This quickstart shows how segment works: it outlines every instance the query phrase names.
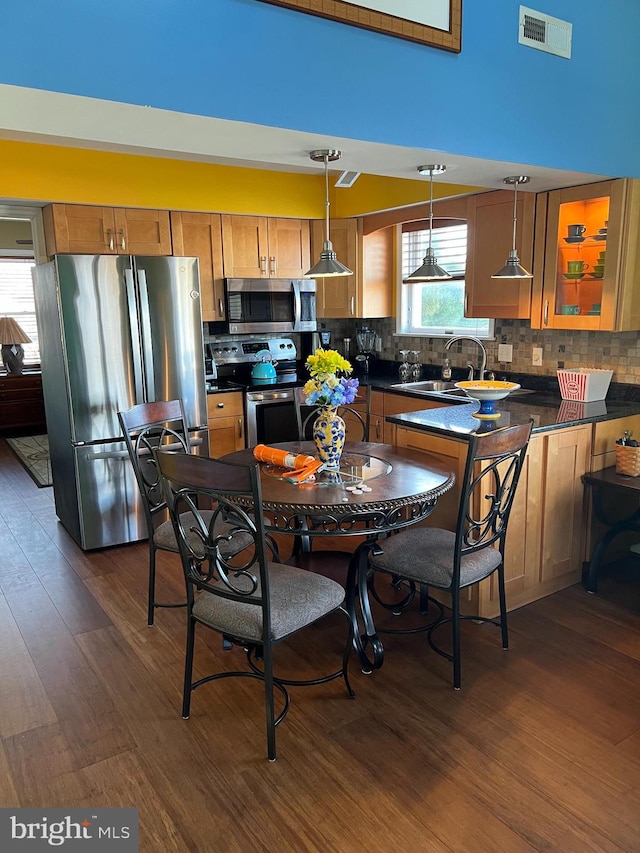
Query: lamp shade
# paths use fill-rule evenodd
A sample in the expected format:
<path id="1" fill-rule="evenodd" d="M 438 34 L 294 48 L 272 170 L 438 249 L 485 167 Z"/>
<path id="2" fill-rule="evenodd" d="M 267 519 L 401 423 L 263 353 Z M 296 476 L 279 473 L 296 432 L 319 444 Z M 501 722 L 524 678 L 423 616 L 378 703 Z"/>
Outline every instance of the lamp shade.
<path id="1" fill-rule="evenodd" d="M 31 343 L 31 339 L 14 319 L 9 317 L 0 317 L 0 344 L 5 345 L 21 344 L 26 343 Z"/>
<path id="2" fill-rule="evenodd" d="M 302 278 L 320 278 L 344 276 L 354 274 L 351 270 L 339 261 L 331 241 L 329 232 L 330 224 L 329 209 L 330 205 L 328 181 L 328 163 L 340 159 L 341 151 L 334 149 L 321 149 L 310 152 L 310 158 L 315 162 L 323 162 L 325 174 L 325 238 L 319 260 L 304 274 Z"/>
<path id="3" fill-rule="evenodd" d="M 429 221 L 429 245 L 421 266 L 408 276 L 403 279 L 403 283 L 424 282 L 447 279 L 452 279 L 451 274 L 438 264 L 436 256 L 432 248 L 433 220 L 433 174 L 443 174 L 446 170 L 446 166 L 437 164 L 430 164 L 417 167 L 418 174 L 429 174 L 430 180 Z"/>
<path id="4" fill-rule="evenodd" d="M 512 248 L 504 266 L 490 277 L 494 279 L 529 279 L 534 277 L 520 263 L 516 247 L 517 209 L 517 190 L 519 184 L 529 183 L 530 178 L 527 176 L 510 176 L 502 180 L 504 183 L 513 185 L 514 189 L 513 230 L 513 237 Z"/>

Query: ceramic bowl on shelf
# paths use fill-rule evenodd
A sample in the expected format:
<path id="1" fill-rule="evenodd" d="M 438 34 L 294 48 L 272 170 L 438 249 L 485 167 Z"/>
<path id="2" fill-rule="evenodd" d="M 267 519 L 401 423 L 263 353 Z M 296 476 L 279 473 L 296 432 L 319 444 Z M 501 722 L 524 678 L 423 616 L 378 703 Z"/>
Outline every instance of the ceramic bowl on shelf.
<path id="1" fill-rule="evenodd" d="M 506 397 L 512 392 L 520 388 L 519 384 L 507 381 L 491 380 L 470 380 L 455 383 L 456 387 L 465 391 L 468 397 L 480 401 L 480 409 L 472 416 L 482 419 L 496 419 L 501 416 L 499 412 L 495 412 L 494 403 Z"/>

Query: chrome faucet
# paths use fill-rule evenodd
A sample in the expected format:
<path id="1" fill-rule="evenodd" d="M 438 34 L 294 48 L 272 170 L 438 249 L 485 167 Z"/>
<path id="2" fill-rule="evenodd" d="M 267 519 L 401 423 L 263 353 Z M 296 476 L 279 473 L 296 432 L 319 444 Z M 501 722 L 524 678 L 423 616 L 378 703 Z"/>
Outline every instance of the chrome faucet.
<path id="1" fill-rule="evenodd" d="M 451 338 L 445 343 L 445 350 L 450 349 L 451 345 L 456 342 L 462 340 L 467 340 L 476 344 L 479 348 L 481 355 L 479 374 L 480 380 L 483 380 L 485 376 L 487 363 L 487 354 L 483 343 L 477 337 L 465 335 L 458 335 Z M 466 366 L 470 367 L 470 380 L 473 380 L 473 367 L 469 362 Z"/>

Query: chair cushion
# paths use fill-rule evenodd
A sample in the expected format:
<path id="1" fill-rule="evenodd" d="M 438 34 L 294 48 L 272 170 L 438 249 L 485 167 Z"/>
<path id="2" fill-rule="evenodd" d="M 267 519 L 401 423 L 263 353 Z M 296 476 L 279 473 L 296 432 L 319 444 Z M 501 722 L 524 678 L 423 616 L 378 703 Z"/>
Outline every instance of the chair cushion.
<path id="1" fill-rule="evenodd" d="M 383 554 L 377 555 L 371 554 L 368 561 L 375 569 L 399 575 L 416 582 L 446 589 L 450 588 L 452 580 L 455 539 L 455 533 L 440 528 L 415 527 L 379 542 Z M 462 556 L 460 576 L 460 585 L 464 587 L 483 579 L 492 573 L 503 562 L 500 552 L 492 547 L 486 547 L 480 551 Z"/>
<path id="2" fill-rule="evenodd" d="M 276 641 L 312 623 L 341 605 L 345 596 L 343 587 L 331 579 L 289 566 L 277 563 L 269 563 L 269 575 L 272 640 Z M 262 642 L 262 607 L 224 598 L 203 590 L 194 602 L 193 615 L 208 626 L 228 635 L 249 641 Z"/>
<path id="3" fill-rule="evenodd" d="M 169 520 L 159 525 L 154 531 L 153 540 L 157 548 L 168 551 L 178 552 L 178 546 L 171 521 Z M 235 555 L 252 544 L 253 538 L 249 533 L 239 532 L 234 535 L 233 540 L 229 542 L 220 541 L 220 553 L 226 557 Z M 193 515 L 190 511 L 180 515 L 183 526 L 188 529 L 193 522 Z M 214 532 L 218 535 L 223 535 L 225 530 L 228 526 L 219 517 L 214 526 Z M 201 515 L 203 520 L 208 524 L 212 515 L 212 511 L 202 511 Z M 193 534 L 187 533 L 187 542 L 192 538 L 194 547 L 200 540 Z"/>

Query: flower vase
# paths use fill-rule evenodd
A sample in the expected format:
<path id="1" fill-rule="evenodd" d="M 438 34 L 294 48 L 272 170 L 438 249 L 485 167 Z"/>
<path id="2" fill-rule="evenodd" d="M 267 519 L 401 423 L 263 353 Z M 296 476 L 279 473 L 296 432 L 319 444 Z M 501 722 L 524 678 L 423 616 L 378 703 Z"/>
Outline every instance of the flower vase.
<path id="1" fill-rule="evenodd" d="M 345 438 L 345 422 L 337 413 L 337 407 L 322 407 L 313 425 L 313 438 L 315 442 L 319 458 L 324 464 L 327 469 L 339 469 L 340 461 L 344 446 Z"/>

